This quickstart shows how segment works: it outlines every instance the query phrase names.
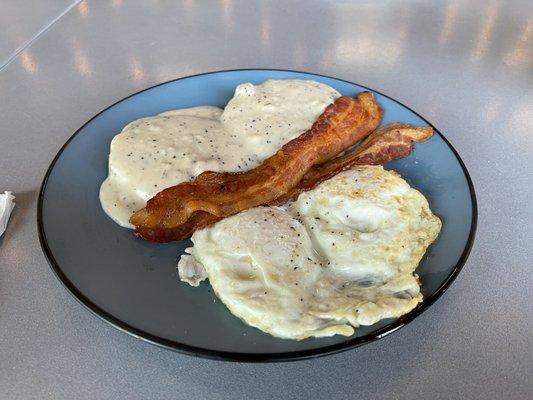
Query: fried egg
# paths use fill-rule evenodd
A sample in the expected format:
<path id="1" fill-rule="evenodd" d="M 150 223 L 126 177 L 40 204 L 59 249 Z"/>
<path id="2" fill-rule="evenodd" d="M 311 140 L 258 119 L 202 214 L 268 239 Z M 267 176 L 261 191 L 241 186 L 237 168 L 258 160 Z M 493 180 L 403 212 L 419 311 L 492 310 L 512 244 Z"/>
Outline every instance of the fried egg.
<path id="1" fill-rule="evenodd" d="M 408 185 L 396 172 L 384 170 L 381 166 L 361 166 L 339 174 L 308 192 L 301 194 L 296 201 L 281 207 L 258 207 L 247 210 L 194 233 L 192 240 L 194 245 L 181 259 L 178 267 L 181 280 L 196 285 L 207 277 L 216 294 L 232 313 L 246 323 L 274 336 L 289 339 L 330 336 L 337 334 L 350 336 L 358 326 L 373 324 L 384 318 L 398 317 L 412 310 L 422 299 L 418 278 L 414 272 L 428 246 L 436 239 L 442 223 L 431 211 L 427 201 L 422 194 Z"/>

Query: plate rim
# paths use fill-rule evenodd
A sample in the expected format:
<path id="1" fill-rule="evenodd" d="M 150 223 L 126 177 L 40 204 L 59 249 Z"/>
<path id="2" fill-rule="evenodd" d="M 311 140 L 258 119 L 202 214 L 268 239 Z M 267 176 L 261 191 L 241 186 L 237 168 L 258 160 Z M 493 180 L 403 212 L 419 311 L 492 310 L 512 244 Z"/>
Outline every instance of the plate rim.
<path id="1" fill-rule="evenodd" d="M 49 265 L 57 278 L 72 296 L 96 316 L 119 330 L 148 343 L 184 354 L 205 358 L 226 361 L 249 362 L 283 362 L 310 359 L 342 352 L 382 338 L 402 328 L 424 312 L 444 294 L 456 278 L 466 263 L 474 242 L 477 226 L 478 213 L 477 200 L 473 183 L 469 173 L 463 161 L 456 150 L 441 132 L 425 118 L 415 111 L 401 102 L 387 95 L 363 85 L 346 80 L 333 77 L 327 75 L 295 70 L 267 68 L 242 68 L 205 72 L 181 77 L 160 83 L 136 92 L 118 100 L 96 114 L 75 131 L 61 147 L 46 170 L 39 192 L 37 208 L 37 221 L 39 242 Z M 470 232 L 461 256 L 451 272 L 433 294 L 424 299 L 419 305 L 408 313 L 374 332 L 360 337 L 356 337 L 337 344 L 317 348 L 291 352 L 269 353 L 242 353 L 214 350 L 189 345 L 160 337 L 134 327 L 119 319 L 95 304 L 88 298 L 68 279 L 55 259 L 47 241 L 42 216 L 44 197 L 49 177 L 56 163 L 70 142 L 91 122 L 105 112 L 119 103 L 139 94 L 157 87 L 185 79 L 208 75 L 241 71 L 269 71 L 305 74 L 332 79 L 358 86 L 396 102 L 420 118 L 431 127 L 439 135 L 455 156 L 462 170 L 468 185 L 472 207 Z"/>

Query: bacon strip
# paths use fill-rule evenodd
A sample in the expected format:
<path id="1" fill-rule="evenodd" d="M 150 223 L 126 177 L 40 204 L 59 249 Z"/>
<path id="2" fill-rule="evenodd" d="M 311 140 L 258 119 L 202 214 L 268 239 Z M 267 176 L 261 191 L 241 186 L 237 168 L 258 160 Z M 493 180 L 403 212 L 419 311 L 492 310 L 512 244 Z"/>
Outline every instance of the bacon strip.
<path id="1" fill-rule="evenodd" d="M 414 142 L 421 142 L 431 137 L 434 130 L 430 127 L 417 127 L 403 123 L 391 123 L 375 131 L 363 141 L 363 143 L 354 150 L 342 156 L 333 159 L 322 164 L 313 166 L 296 186 L 284 195 L 279 197 L 267 204 L 272 205 L 280 205 L 285 203 L 290 200 L 295 199 L 301 193 L 312 189 L 322 182 L 341 172 L 349 169 L 356 165 L 382 165 L 394 160 L 405 157 L 411 153 Z"/>
<path id="2" fill-rule="evenodd" d="M 322 182 L 341 172 L 351 168 L 356 165 L 382 165 L 394 160 L 408 156 L 412 150 L 413 142 L 421 142 L 432 136 L 433 130 L 429 127 L 415 127 L 409 124 L 393 123 L 376 130 L 355 150 L 345 155 L 312 167 L 304 176 L 297 186 L 286 194 L 270 202 L 269 205 L 280 205 L 296 198 L 301 193 L 312 189 Z M 210 225 L 222 219 L 205 211 L 195 211 L 187 222 L 168 231 L 168 235 L 179 240 L 189 238 L 197 230 Z"/>
<path id="3" fill-rule="evenodd" d="M 295 187 L 309 169 L 314 165 L 325 162 L 368 135 L 379 125 L 383 112 L 370 92 L 361 92 L 354 98 L 342 96 L 327 108 L 308 131 L 286 144 L 276 153 L 256 168 L 242 173 L 230 173 L 204 172 L 191 182 L 187 182 L 165 189 L 149 200 L 146 207 L 133 214 L 130 221 L 136 228 L 136 234 L 147 240 L 159 242 L 166 242 L 182 238 L 188 224 L 206 220 L 214 221 L 218 218 L 229 216 L 249 208 L 268 203 L 285 194 Z"/>

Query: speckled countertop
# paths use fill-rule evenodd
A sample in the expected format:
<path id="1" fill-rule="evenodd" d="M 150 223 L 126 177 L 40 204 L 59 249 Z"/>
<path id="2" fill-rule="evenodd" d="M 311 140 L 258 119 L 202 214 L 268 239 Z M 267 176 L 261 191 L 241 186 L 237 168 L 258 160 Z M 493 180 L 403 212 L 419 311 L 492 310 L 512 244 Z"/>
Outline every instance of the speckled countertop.
<path id="1" fill-rule="evenodd" d="M 0 398 L 5 399 L 271 399 L 275 398 L 334 399 L 529 399 L 533 397 L 533 272 L 533 206 L 533 4 L 530 0 L 446 1 L 214 1 L 98 0 L 90 1 L 44 0 L 39 2 L 4 0 L 0 12 L 0 190 L 13 190 L 18 202 L 7 231 L 0 241 Z M 433 122 L 456 147 L 469 169 L 477 191 L 479 210 L 478 237 L 464 270 L 445 295 L 413 323 L 382 340 L 333 356 L 295 363 L 250 365 L 197 359 L 157 348 L 116 330 L 84 309 L 56 280 L 39 248 L 36 225 L 36 199 L 44 171 L 62 144 L 85 121 L 110 104 L 145 87 L 182 76 L 208 71 L 248 67 L 285 68 L 326 74 L 366 85 L 389 95 L 411 107 Z"/>

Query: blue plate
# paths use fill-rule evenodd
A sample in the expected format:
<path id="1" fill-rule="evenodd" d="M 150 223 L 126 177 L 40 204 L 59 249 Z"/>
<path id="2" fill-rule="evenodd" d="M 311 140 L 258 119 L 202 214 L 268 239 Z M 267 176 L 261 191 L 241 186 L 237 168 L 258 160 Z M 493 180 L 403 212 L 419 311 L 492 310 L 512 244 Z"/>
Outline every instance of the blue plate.
<path id="1" fill-rule="evenodd" d="M 191 241 L 184 241 L 167 244 L 153 244 L 135 238 L 130 230 L 121 228 L 105 215 L 100 206 L 98 195 L 101 183 L 106 177 L 110 141 L 130 121 L 172 109 L 202 105 L 224 106 L 231 97 L 236 86 L 245 82 L 260 83 L 268 79 L 312 79 L 329 85 L 345 95 L 352 95 L 368 88 L 352 83 L 320 75 L 282 70 L 255 70 L 213 72 L 179 79 L 158 85 L 128 97 L 102 111 L 77 131 L 60 150 L 47 171 L 40 193 L 38 207 L 38 226 L 42 248 L 54 272 L 67 289 L 87 308 L 112 325 L 136 337 L 173 350 L 204 357 L 245 361 L 275 361 L 307 358 L 341 351 L 381 338 L 405 325 L 434 303 L 453 281 L 464 264 L 473 242 L 477 217 L 475 194 L 468 172 L 454 149 L 438 131 L 429 141 L 418 145 L 409 157 L 390 163 L 386 167 L 397 171 L 428 198 L 431 208 L 443 221 L 443 228 L 438 239 L 428 250 L 417 271 L 421 279 L 424 301 L 410 313 L 398 319 L 382 321 L 374 325 L 358 329 L 354 336 L 293 341 L 274 338 L 242 323 L 215 297 L 208 283 L 195 288 L 179 281 L 176 268 L 177 260 Z M 383 123 L 397 121 L 420 125 L 431 125 L 426 120 L 402 104 L 380 93 L 373 91 L 385 111 Z"/>

